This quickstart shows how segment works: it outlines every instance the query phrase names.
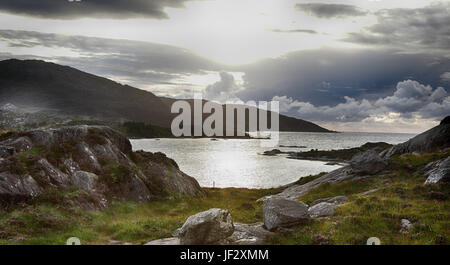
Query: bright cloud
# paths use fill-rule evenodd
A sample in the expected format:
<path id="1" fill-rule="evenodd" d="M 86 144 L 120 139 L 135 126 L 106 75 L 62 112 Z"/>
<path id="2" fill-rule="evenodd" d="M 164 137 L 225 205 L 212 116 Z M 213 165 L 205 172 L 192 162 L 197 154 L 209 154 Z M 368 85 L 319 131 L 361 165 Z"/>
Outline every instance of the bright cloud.
<path id="1" fill-rule="evenodd" d="M 281 112 L 297 116 L 303 118 L 315 121 L 330 122 L 362 122 L 362 121 L 374 123 L 394 123 L 399 119 L 415 119 L 413 120 L 426 119 L 437 120 L 441 119 L 450 113 L 450 96 L 443 87 L 433 88 L 412 80 L 405 80 L 397 84 L 395 92 L 390 96 L 385 97 L 372 101 L 365 99 L 359 100 L 349 97 L 345 97 L 345 102 L 332 106 L 316 106 L 308 102 L 304 102 L 298 101 L 286 96 L 276 96 L 272 99 L 280 102 L 280 108 Z"/>
<path id="2" fill-rule="evenodd" d="M 236 95 L 239 92 L 244 89 L 242 86 L 237 83 L 233 74 L 226 72 L 220 72 L 220 80 L 212 84 L 207 86 L 204 92 L 204 97 L 207 99 L 216 101 L 220 102 L 233 101 L 239 100 Z"/>

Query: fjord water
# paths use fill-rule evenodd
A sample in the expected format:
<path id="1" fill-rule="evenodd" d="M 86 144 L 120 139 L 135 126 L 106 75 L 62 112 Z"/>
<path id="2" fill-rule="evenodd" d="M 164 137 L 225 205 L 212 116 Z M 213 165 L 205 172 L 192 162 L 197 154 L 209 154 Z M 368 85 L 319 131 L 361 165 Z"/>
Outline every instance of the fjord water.
<path id="1" fill-rule="evenodd" d="M 251 139 L 218 139 L 214 141 L 206 138 L 196 139 L 166 139 L 145 139 L 131 140 L 134 150 L 142 150 L 152 152 L 162 152 L 177 162 L 181 170 L 193 177 L 204 187 L 227 187 L 266 188 L 277 187 L 291 183 L 305 176 L 331 171 L 340 167 L 336 165 L 328 165 L 324 162 L 288 159 L 284 155 L 274 156 L 268 156 L 260 155 L 264 152 L 273 148 L 261 147 L 260 142 L 265 140 Z M 377 133 L 315 133 L 281 132 L 279 146 L 273 147 L 285 151 L 306 151 L 312 149 L 327 150 L 358 147 L 368 142 L 386 142 L 392 144 L 396 144 L 406 141 L 415 135 L 409 134 Z M 305 148 L 293 147 L 279 147 L 282 146 L 306 146 Z"/>

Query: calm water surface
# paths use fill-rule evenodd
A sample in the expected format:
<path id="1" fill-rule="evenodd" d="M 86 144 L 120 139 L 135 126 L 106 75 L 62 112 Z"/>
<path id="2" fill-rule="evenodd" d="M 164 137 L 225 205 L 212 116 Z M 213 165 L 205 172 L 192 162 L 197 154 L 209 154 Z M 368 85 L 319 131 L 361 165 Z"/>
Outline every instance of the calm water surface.
<path id="1" fill-rule="evenodd" d="M 272 148 L 260 147 L 260 140 L 219 139 L 215 141 L 208 139 L 140 139 L 131 141 L 134 150 L 143 150 L 151 152 L 162 152 L 177 162 L 181 170 L 193 177 L 204 187 L 231 187 L 264 188 L 276 187 L 293 182 L 302 177 L 323 172 L 328 172 L 340 167 L 327 165 L 324 162 L 288 159 L 284 156 L 264 156 L 260 154 Z M 367 142 L 384 142 L 395 144 L 403 142 L 415 136 L 411 134 L 367 133 L 311 133 L 281 132 L 279 145 L 290 146 L 306 146 L 306 148 L 295 148 L 275 147 L 283 151 L 306 151 L 312 149 L 326 150 L 357 147 Z"/>

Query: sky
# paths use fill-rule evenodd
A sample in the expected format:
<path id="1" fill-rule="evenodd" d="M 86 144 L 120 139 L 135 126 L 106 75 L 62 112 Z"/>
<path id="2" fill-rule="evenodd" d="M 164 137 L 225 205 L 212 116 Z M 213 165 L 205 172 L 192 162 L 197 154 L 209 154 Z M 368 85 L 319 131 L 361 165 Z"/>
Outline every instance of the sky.
<path id="1" fill-rule="evenodd" d="M 0 59 L 39 59 L 66 65 L 153 92 L 157 95 L 179 98 L 192 98 L 195 93 L 202 93 L 205 98 L 222 102 L 233 100 L 249 101 L 276 100 L 280 102 L 280 110 L 283 114 L 312 121 L 327 128 L 340 131 L 395 132 L 419 133 L 438 124 L 441 119 L 450 113 L 450 1 L 410 0 L 305 0 L 83 0 L 79 1 L 59 0 L 1 0 L 0 5 Z"/>

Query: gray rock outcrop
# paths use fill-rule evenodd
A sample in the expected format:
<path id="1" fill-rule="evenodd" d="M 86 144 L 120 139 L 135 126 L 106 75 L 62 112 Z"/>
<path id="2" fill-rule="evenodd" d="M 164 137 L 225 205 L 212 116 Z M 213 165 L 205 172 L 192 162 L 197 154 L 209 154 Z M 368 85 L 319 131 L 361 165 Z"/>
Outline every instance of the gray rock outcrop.
<path id="1" fill-rule="evenodd" d="M 440 182 L 448 182 L 450 179 L 450 155 L 449 157 L 433 162 L 429 163 L 425 168 L 425 176 L 427 176 L 427 178 L 425 182 L 425 184 L 432 184 Z"/>
<path id="2" fill-rule="evenodd" d="M 334 214 L 334 209 L 336 205 L 332 203 L 325 202 L 321 202 L 309 208 L 308 211 L 309 215 L 313 218 L 321 217 L 325 217 L 330 216 Z"/>
<path id="3" fill-rule="evenodd" d="M 263 221 L 265 226 L 268 230 L 273 231 L 278 228 L 285 227 L 290 227 L 296 225 L 309 223 L 310 217 L 308 211 L 308 206 L 302 202 L 280 198 L 271 198 L 263 202 Z"/>
<path id="4" fill-rule="evenodd" d="M 406 142 L 395 146 L 381 153 L 382 158 L 389 158 L 395 155 L 400 155 L 408 153 L 419 153 L 432 152 L 438 150 L 442 150 L 446 148 L 450 147 L 450 122 L 447 121 L 450 120 L 449 116 L 443 119 L 439 126 L 437 126 L 425 132 L 420 134 Z"/>
<path id="5" fill-rule="evenodd" d="M 249 224 L 234 223 L 234 227 L 235 229 L 233 234 L 229 237 L 223 241 L 223 244 L 238 245 L 260 245 L 264 243 L 266 239 L 270 237 L 275 235 L 274 233 L 269 231 L 265 229 L 263 223 Z"/>
<path id="6" fill-rule="evenodd" d="M 324 202 L 331 203 L 337 205 L 342 204 L 348 201 L 349 200 L 347 196 L 334 196 L 336 197 L 331 197 L 318 199 L 312 202 L 311 205 L 312 206 L 313 206 L 320 203 Z"/>
<path id="7" fill-rule="evenodd" d="M 227 245 L 259 245 L 263 244 L 268 238 L 273 236 L 276 234 L 269 231 L 264 228 L 264 224 L 261 222 L 257 223 L 251 224 L 233 223 L 234 228 L 234 232 L 228 237 L 217 241 L 211 242 L 208 244 Z M 145 244 L 146 245 L 181 245 L 180 232 L 183 230 L 180 228 L 173 233 L 173 237 L 154 240 Z M 228 230 L 227 225 L 225 230 Z M 187 242 L 182 242 L 185 244 Z M 228 234 L 229 232 L 225 233 Z"/>
<path id="8" fill-rule="evenodd" d="M 189 217 L 179 231 L 178 236 L 182 245 L 196 245 L 217 244 L 221 241 L 224 240 L 232 235 L 234 231 L 234 227 L 231 215 L 228 210 L 222 209 L 214 208 L 207 211 L 201 212 Z"/>
<path id="9" fill-rule="evenodd" d="M 104 206 L 106 201 L 121 200 L 147 201 L 157 197 L 161 197 L 169 194 L 178 195 L 193 195 L 204 194 L 196 180 L 180 171 L 176 163 L 161 153 L 133 152 L 129 140 L 125 137 L 108 127 L 102 126 L 74 126 L 56 129 L 40 130 L 2 135 L 0 142 L 0 204 L 9 204 L 34 198 L 51 189 L 62 189 L 74 186 L 86 192 L 94 197 L 93 204 Z"/>
<path id="10" fill-rule="evenodd" d="M 351 167 L 353 173 L 358 174 L 368 174 L 372 175 L 377 173 L 384 169 L 387 165 L 387 162 L 379 156 L 377 152 L 373 150 L 371 150 L 355 155 L 352 159 L 350 163 Z"/>

